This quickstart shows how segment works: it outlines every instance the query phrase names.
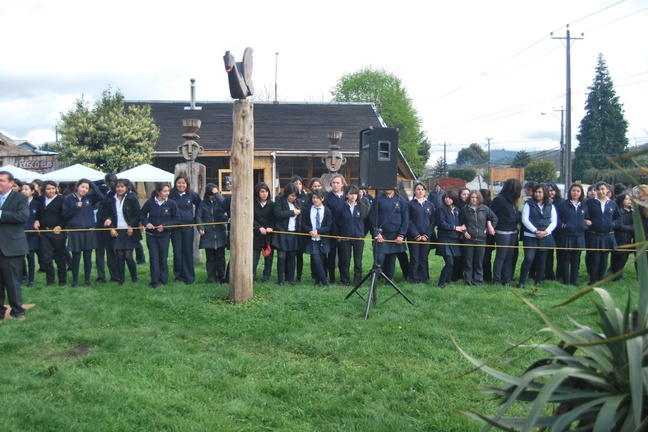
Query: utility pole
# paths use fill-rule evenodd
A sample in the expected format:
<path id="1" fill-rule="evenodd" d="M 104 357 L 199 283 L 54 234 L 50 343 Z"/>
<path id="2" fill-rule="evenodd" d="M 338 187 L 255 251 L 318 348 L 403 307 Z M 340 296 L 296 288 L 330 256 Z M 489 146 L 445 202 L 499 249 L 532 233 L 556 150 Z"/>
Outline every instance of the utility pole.
<path id="1" fill-rule="evenodd" d="M 490 150 L 492 137 L 488 137 L 484 139 L 486 139 L 488 144 L 487 143 L 488 149 L 488 170 L 487 170 L 489 181 L 489 185 L 492 183 L 491 178 L 491 155 Z"/>
<path id="2" fill-rule="evenodd" d="M 560 120 L 560 139 L 559 143 L 560 153 L 560 182 L 565 184 L 565 174 L 567 170 L 566 165 L 565 152 L 564 129 L 564 115 L 565 111 L 563 107 L 559 109 L 554 109 L 555 112 L 560 111 L 562 115 L 559 117 L 554 114 L 543 112 L 541 112 L 541 115 L 550 115 Z"/>
<path id="3" fill-rule="evenodd" d="M 569 25 L 568 23 L 566 26 L 566 37 L 554 37 L 553 32 L 551 33 L 552 39 L 565 39 L 566 55 L 566 112 L 565 135 L 565 173 L 564 180 L 566 189 L 571 185 L 572 181 L 571 146 L 571 136 L 572 138 L 571 126 L 571 53 L 570 55 L 571 41 L 574 40 L 583 39 L 583 37 L 579 37 L 572 38 L 570 34 Z M 585 35 L 581 33 L 581 36 Z"/>
<path id="4" fill-rule="evenodd" d="M 444 147 L 444 172 L 445 176 L 448 176 L 448 168 L 446 152 L 446 147 L 447 145 L 445 140 L 443 145 Z"/>
<path id="5" fill-rule="evenodd" d="M 276 52 L 275 57 L 275 77 L 274 96 L 274 104 L 278 104 L 277 87 L 277 72 L 278 54 L 280 53 Z"/>

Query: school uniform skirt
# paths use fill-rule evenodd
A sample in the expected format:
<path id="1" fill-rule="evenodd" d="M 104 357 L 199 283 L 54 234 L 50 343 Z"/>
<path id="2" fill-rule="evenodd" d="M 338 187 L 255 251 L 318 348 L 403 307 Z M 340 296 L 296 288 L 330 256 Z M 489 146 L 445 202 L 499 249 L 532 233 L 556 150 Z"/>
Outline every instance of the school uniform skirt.
<path id="1" fill-rule="evenodd" d="M 133 241 L 131 236 L 128 236 L 127 230 L 121 229 L 122 230 L 117 230 L 118 236 L 113 238 L 113 249 L 118 250 L 131 250 L 135 248 L 137 241 Z"/>
<path id="2" fill-rule="evenodd" d="M 302 246 L 301 241 L 301 236 L 289 234 L 277 233 L 273 235 L 272 242 L 273 247 L 278 250 L 287 252 L 292 251 L 296 251 L 301 250 Z"/>
<path id="3" fill-rule="evenodd" d="M 608 233 L 592 232 L 586 231 L 585 238 L 585 242 L 588 249 L 617 249 L 617 243 L 613 232 Z M 604 252 L 602 251 L 591 251 L 594 252 Z"/>
<path id="4" fill-rule="evenodd" d="M 585 236 L 583 235 L 573 236 L 562 233 L 561 235 L 557 237 L 556 242 L 558 247 L 573 250 L 584 249 L 586 245 L 585 240 Z"/>
<path id="5" fill-rule="evenodd" d="M 96 232 L 93 230 L 89 230 L 85 231 L 72 231 L 68 233 L 68 243 L 67 247 L 69 252 L 79 252 L 87 250 L 92 250 L 96 249 L 98 245 L 96 236 Z"/>

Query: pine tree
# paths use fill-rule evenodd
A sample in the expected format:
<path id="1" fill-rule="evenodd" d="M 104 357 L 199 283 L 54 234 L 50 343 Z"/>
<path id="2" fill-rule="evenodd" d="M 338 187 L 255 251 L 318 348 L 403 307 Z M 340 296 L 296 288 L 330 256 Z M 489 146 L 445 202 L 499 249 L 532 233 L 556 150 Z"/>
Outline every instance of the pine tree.
<path id="1" fill-rule="evenodd" d="M 435 166 L 433 167 L 432 172 L 432 177 L 435 178 L 443 178 L 447 177 L 448 173 L 448 167 L 446 162 L 446 158 L 441 157 L 439 158 L 438 158 Z"/>
<path id="2" fill-rule="evenodd" d="M 585 107 L 586 113 L 579 126 L 580 133 L 576 137 L 579 142 L 573 162 L 573 179 L 582 179 L 585 172 L 588 168 L 607 169 L 614 167 L 607 158 L 608 156 L 619 162 L 619 156 L 627 151 L 628 144 L 627 133 L 628 123 L 624 116 L 623 107 L 614 89 L 613 83 L 602 54 L 599 54 L 593 86 L 588 87 L 589 92 Z"/>
<path id="3" fill-rule="evenodd" d="M 531 162 L 531 157 L 529 153 L 524 150 L 520 150 L 515 156 L 515 157 L 512 162 L 511 167 L 516 168 L 523 168 L 528 164 Z"/>

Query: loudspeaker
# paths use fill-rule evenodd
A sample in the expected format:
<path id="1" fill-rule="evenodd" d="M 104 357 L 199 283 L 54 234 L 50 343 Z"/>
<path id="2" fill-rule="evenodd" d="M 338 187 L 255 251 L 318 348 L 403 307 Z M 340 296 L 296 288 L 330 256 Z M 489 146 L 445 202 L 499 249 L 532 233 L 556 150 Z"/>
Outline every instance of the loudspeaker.
<path id="1" fill-rule="evenodd" d="M 389 189 L 395 189 L 397 186 L 398 160 L 398 136 L 399 130 L 395 128 L 378 128 L 370 127 L 360 131 L 359 168 L 359 186 L 363 188 L 380 190 Z"/>

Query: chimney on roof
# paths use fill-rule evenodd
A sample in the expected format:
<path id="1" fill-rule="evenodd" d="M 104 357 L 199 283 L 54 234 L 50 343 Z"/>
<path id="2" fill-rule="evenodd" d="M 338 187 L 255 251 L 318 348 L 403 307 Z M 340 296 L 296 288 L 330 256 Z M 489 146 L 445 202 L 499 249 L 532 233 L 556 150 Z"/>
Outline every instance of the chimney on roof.
<path id="1" fill-rule="evenodd" d="M 196 107 L 195 90 L 195 79 L 191 78 L 193 79 L 190 79 L 191 83 L 190 90 L 190 106 L 183 109 L 193 111 L 197 110 L 201 110 L 203 108 L 201 107 Z"/>

